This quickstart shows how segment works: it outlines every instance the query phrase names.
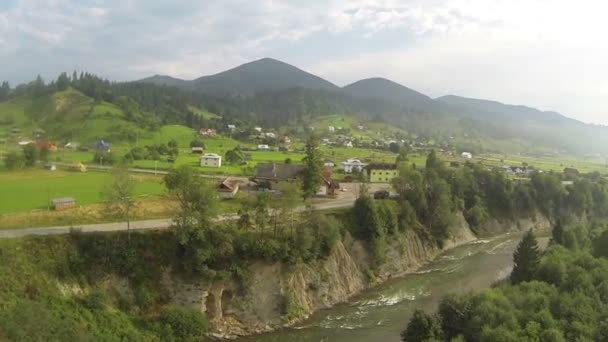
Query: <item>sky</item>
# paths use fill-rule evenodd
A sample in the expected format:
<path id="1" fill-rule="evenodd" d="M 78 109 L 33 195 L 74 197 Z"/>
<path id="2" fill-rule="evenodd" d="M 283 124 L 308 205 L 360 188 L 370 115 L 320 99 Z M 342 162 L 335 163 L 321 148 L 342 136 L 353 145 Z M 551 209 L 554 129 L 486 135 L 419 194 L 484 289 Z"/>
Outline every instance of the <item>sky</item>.
<path id="1" fill-rule="evenodd" d="M 55 78 L 62 71 L 85 70 L 115 81 L 135 80 L 159 73 L 185 79 L 216 73 L 259 58 L 272 57 L 294 65 L 342 86 L 367 77 L 385 77 L 433 97 L 450 94 L 487 99 L 557 111 L 585 122 L 608 125 L 608 47 L 606 43 L 608 3 L 604 1 L 522 0 L 284 0 L 231 0 L 211 1 L 189 0 L 0 0 L 0 80 L 9 80 L 12 85 L 32 80 L 38 73 L 47 80 Z"/>

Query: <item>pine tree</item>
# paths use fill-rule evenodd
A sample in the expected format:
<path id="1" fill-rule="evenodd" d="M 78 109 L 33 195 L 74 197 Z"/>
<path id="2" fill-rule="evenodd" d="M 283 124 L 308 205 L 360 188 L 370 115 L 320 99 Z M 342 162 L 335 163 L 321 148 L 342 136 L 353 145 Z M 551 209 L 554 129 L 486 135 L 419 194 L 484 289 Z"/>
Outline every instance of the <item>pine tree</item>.
<path id="1" fill-rule="evenodd" d="M 306 142 L 305 151 L 303 179 L 302 187 L 303 193 L 303 197 L 306 199 L 315 195 L 322 184 L 321 174 L 322 168 L 322 159 L 320 153 L 318 139 L 314 134 L 311 134 Z"/>
<path id="2" fill-rule="evenodd" d="M 533 232 L 529 230 L 518 245 L 513 257 L 514 263 L 514 267 L 511 276 L 511 281 L 514 283 L 518 283 L 532 280 L 538 268 L 540 260 L 540 253 L 537 241 Z"/>

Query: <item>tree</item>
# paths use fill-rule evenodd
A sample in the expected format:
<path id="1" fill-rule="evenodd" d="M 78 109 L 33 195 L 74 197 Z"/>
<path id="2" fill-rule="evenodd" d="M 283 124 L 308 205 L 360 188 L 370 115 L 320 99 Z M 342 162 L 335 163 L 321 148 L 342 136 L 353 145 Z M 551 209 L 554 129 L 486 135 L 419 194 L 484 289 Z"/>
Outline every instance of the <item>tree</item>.
<path id="1" fill-rule="evenodd" d="M 135 205 L 133 198 L 133 193 L 135 184 L 135 180 L 131 174 L 130 174 L 127 166 L 123 164 L 113 168 L 112 173 L 112 180 L 106 187 L 102 193 L 106 201 L 108 212 L 113 214 L 123 219 L 127 222 L 128 241 L 130 242 L 131 238 L 130 224 L 131 212 Z"/>
<path id="2" fill-rule="evenodd" d="M 180 244 L 186 245 L 192 240 L 196 240 L 200 235 L 199 233 L 203 230 L 209 229 L 216 214 L 218 201 L 216 192 L 213 185 L 203 178 L 191 167 L 185 165 L 179 168 L 174 169 L 165 176 L 165 184 L 170 193 L 178 200 L 178 212 L 174 219 L 176 233 Z"/>
<path id="3" fill-rule="evenodd" d="M 537 241 L 533 232 L 530 229 L 524 236 L 518 245 L 513 255 L 514 267 L 511 276 L 511 281 L 514 283 L 518 283 L 532 280 L 538 268 L 540 260 L 540 253 Z"/>
<path id="4" fill-rule="evenodd" d="M 24 162 L 23 155 L 15 151 L 10 151 L 12 152 L 8 152 L 5 156 L 4 163 L 7 169 L 11 170 L 20 169 L 24 166 Z"/>
<path id="5" fill-rule="evenodd" d="M 404 148 L 399 149 L 399 153 L 396 158 L 396 164 L 401 164 L 399 163 L 405 162 L 409 160 L 408 151 L 407 149 L 403 147 Z"/>
<path id="6" fill-rule="evenodd" d="M 228 163 L 233 164 L 242 164 L 245 160 L 243 153 L 237 148 L 235 148 L 235 149 L 227 151 L 225 155 L 225 158 Z"/>
<path id="7" fill-rule="evenodd" d="M 26 167 L 33 167 L 38 159 L 39 155 L 39 152 L 35 144 L 29 144 L 23 147 L 23 153 L 24 163 Z"/>
<path id="8" fill-rule="evenodd" d="M 304 167 L 302 189 L 304 199 L 310 198 L 316 194 L 322 184 L 321 173 L 323 163 L 319 148 L 318 138 L 312 133 L 307 140 L 305 148 Z"/>
<path id="9" fill-rule="evenodd" d="M 70 85 L 70 80 L 67 74 L 68 73 L 62 72 L 58 77 L 56 82 L 56 86 L 58 91 L 63 91 L 67 89 Z"/>
<path id="10" fill-rule="evenodd" d="M 10 87 L 9 82 L 5 81 L 3 81 L 1 86 L 0 87 L 0 102 L 5 101 L 9 98 L 10 92 Z"/>
<path id="11" fill-rule="evenodd" d="M 401 340 L 404 342 L 415 342 L 434 341 L 441 340 L 441 328 L 436 319 L 423 311 L 417 309 L 414 313 L 408 324 L 406 329 L 401 334 Z"/>

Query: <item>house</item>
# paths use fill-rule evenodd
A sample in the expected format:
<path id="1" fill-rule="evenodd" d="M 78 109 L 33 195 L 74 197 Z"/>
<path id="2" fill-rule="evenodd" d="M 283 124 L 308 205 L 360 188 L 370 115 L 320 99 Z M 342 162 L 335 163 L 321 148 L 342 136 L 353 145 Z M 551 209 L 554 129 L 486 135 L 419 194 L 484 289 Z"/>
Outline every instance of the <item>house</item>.
<path id="1" fill-rule="evenodd" d="M 111 143 L 103 140 L 99 140 L 101 141 L 97 141 L 94 146 L 94 150 L 97 152 L 110 153 L 111 151 Z"/>
<path id="2" fill-rule="evenodd" d="M 287 152 L 289 150 L 288 146 L 282 145 L 280 146 L 279 147 L 279 151 L 283 152 Z"/>
<path id="3" fill-rule="evenodd" d="M 262 131 L 262 128 L 260 127 L 254 127 L 254 130 L 259 133 L 263 132 Z"/>
<path id="4" fill-rule="evenodd" d="M 335 132 L 335 127 L 333 126 L 328 126 L 328 132 L 332 133 Z"/>
<path id="5" fill-rule="evenodd" d="M 33 131 L 33 135 L 36 140 L 40 139 L 44 136 L 46 132 L 42 129 L 38 128 Z"/>
<path id="6" fill-rule="evenodd" d="M 218 187 L 219 197 L 225 199 L 234 198 L 237 193 L 238 193 L 239 189 L 239 184 L 238 180 L 231 177 L 228 177 L 219 182 Z"/>
<path id="7" fill-rule="evenodd" d="M 327 159 L 324 162 L 324 167 L 331 167 L 331 168 L 335 167 L 335 163 L 331 160 Z"/>
<path id="8" fill-rule="evenodd" d="M 55 143 L 46 141 L 38 141 L 36 144 L 37 149 L 40 150 L 46 149 L 47 150 L 53 152 L 57 151 L 57 146 Z"/>
<path id="9" fill-rule="evenodd" d="M 236 129 L 236 125 L 232 124 L 228 124 L 227 127 L 229 130 L 232 130 Z"/>
<path id="10" fill-rule="evenodd" d="M 575 168 L 570 167 L 566 167 L 564 170 L 564 174 L 568 176 L 578 176 L 580 174 L 578 170 Z"/>
<path id="11" fill-rule="evenodd" d="M 282 142 L 286 144 L 287 144 L 291 143 L 291 139 L 287 136 L 285 136 L 282 138 Z"/>
<path id="12" fill-rule="evenodd" d="M 468 159 L 472 159 L 473 156 L 472 155 L 470 152 L 462 152 L 461 155 L 461 157 Z"/>
<path id="13" fill-rule="evenodd" d="M 69 142 L 64 145 L 64 148 L 69 149 L 77 149 L 79 145 L 78 143 L 74 142 Z"/>
<path id="14" fill-rule="evenodd" d="M 324 138 L 321 140 L 321 144 L 323 145 L 327 145 L 331 144 L 331 143 L 330 139 L 326 138 Z"/>
<path id="15" fill-rule="evenodd" d="M 388 183 L 394 178 L 398 176 L 397 164 L 387 163 L 377 163 L 375 164 L 369 164 L 366 168 L 369 175 L 369 179 L 370 183 Z"/>
<path id="16" fill-rule="evenodd" d="M 362 163 L 360 160 L 356 159 L 348 159 L 347 161 L 343 162 L 342 163 L 343 172 L 346 173 L 360 172 L 362 171 L 366 164 Z"/>
<path id="17" fill-rule="evenodd" d="M 216 131 L 214 129 L 206 128 L 201 128 L 199 131 L 199 135 L 206 137 L 211 137 L 216 135 Z"/>
<path id="18" fill-rule="evenodd" d="M 270 149 L 268 145 L 266 144 L 259 144 L 261 145 L 257 145 L 257 150 L 260 151 L 269 151 Z"/>
<path id="19" fill-rule="evenodd" d="M 205 153 L 200 159 L 200 166 L 203 167 L 212 167 L 217 168 L 221 167 L 221 165 L 222 157 L 217 154 L 213 153 Z"/>
<path id="20" fill-rule="evenodd" d="M 336 194 L 336 190 L 340 190 L 340 185 L 336 180 L 332 180 L 332 176 L 333 172 L 332 167 L 324 167 L 322 171 L 321 177 L 323 181 L 323 185 L 317 194 L 318 195 L 334 196 Z"/>
<path id="21" fill-rule="evenodd" d="M 360 130 L 364 130 L 364 126 L 360 124 L 360 125 L 357 126 L 357 129 Z"/>
<path id="22" fill-rule="evenodd" d="M 268 181 L 276 183 L 280 182 L 285 181 L 289 182 L 294 181 L 300 178 L 304 169 L 303 165 L 293 164 L 262 163 L 257 164 L 257 171 L 256 175 L 253 179 L 254 182 L 264 181 Z"/>
<path id="23" fill-rule="evenodd" d="M 192 147 L 191 149 L 191 153 L 196 154 L 203 154 L 204 150 L 204 148 L 202 147 Z"/>
<path id="24" fill-rule="evenodd" d="M 76 204 L 75 199 L 70 197 L 66 197 L 64 198 L 57 198 L 52 200 L 51 202 L 52 206 L 56 211 L 60 211 L 75 208 Z"/>
<path id="25" fill-rule="evenodd" d="M 26 146 L 33 143 L 32 141 L 26 140 L 22 140 L 24 141 L 19 141 L 18 144 L 20 146 Z"/>
<path id="26" fill-rule="evenodd" d="M 276 138 L 276 134 L 272 132 L 265 132 L 264 135 L 264 137 L 272 139 L 275 139 Z"/>
<path id="27" fill-rule="evenodd" d="M 353 144 L 352 141 L 348 141 L 344 143 L 344 146 L 348 148 L 353 148 Z"/>

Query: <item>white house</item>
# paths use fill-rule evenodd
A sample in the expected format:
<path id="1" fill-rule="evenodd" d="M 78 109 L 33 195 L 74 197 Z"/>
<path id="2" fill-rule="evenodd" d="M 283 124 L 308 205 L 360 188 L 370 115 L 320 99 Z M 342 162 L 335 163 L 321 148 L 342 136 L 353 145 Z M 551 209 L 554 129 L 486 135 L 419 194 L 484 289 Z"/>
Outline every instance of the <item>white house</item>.
<path id="1" fill-rule="evenodd" d="M 348 148 L 352 148 L 353 146 L 353 145 L 352 141 L 348 141 L 344 143 L 344 146 Z"/>
<path id="2" fill-rule="evenodd" d="M 258 126 L 254 127 L 254 130 L 259 133 L 263 132 L 262 131 L 262 128 L 260 127 L 256 127 Z"/>
<path id="3" fill-rule="evenodd" d="M 342 163 L 343 170 L 345 173 L 360 172 L 362 171 L 366 164 L 362 163 L 360 160 L 356 159 L 348 159 L 347 161 L 343 162 Z"/>
<path id="4" fill-rule="evenodd" d="M 270 149 L 268 145 L 264 144 L 261 144 L 257 146 L 257 150 L 260 151 L 269 151 L 269 149 Z"/>
<path id="5" fill-rule="evenodd" d="M 236 126 L 233 124 L 228 124 L 227 127 L 228 129 L 232 130 L 236 129 Z"/>
<path id="6" fill-rule="evenodd" d="M 461 157 L 468 159 L 472 159 L 473 156 L 472 155 L 470 152 L 462 152 Z"/>
<path id="7" fill-rule="evenodd" d="M 221 167 L 221 163 L 222 157 L 214 153 L 205 153 L 200 159 L 200 166 L 203 167 L 213 167 L 217 168 Z"/>
<path id="8" fill-rule="evenodd" d="M 335 133 L 335 127 L 333 126 L 328 126 L 328 131 L 333 133 L 334 131 Z"/>
<path id="9" fill-rule="evenodd" d="M 267 138 L 275 139 L 276 138 L 276 134 L 272 132 L 265 132 L 264 135 Z"/>

